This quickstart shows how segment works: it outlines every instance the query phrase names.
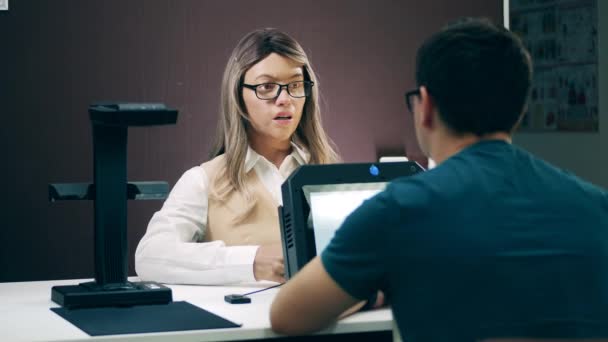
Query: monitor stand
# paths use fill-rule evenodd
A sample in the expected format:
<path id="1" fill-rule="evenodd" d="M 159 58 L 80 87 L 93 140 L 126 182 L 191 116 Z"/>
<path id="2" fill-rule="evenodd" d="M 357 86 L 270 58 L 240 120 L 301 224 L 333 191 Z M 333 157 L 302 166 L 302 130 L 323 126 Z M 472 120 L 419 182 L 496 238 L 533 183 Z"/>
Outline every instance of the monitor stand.
<path id="1" fill-rule="evenodd" d="M 160 104 L 99 104 L 90 106 L 89 111 L 93 132 L 94 162 L 94 184 L 49 184 L 49 197 L 51 201 L 67 199 L 93 199 L 95 204 L 94 217 L 94 237 L 95 281 L 74 285 L 52 287 L 51 299 L 58 304 L 68 308 L 111 306 L 125 306 L 168 303 L 172 301 L 171 289 L 155 282 L 128 282 L 127 209 L 127 199 L 164 199 L 168 190 L 168 184 L 160 182 L 149 182 L 127 183 L 126 177 L 127 163 L 127 126 L 143 126 L 173 124 L 177 121 L 177 111 Z"/>

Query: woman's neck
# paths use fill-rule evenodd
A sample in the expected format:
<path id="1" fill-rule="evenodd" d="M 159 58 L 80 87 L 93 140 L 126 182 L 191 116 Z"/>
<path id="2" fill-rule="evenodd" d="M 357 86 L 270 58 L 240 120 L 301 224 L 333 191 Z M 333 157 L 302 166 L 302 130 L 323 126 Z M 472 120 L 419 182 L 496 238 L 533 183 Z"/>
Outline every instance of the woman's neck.
<path id="1" fill-rule="evenodd" d="M 273 141 L 271 142 L 267 140 L 263 141 L 259 141 L 259 139 L 250 139 L 249 142 L 252 149 L 257 153 L 265 158 L 273 164 L 278 168 L 279 168 L 285 158 L 291 153 L 292 147 L 290 141 L 280 141 L 282 142 Z"/>

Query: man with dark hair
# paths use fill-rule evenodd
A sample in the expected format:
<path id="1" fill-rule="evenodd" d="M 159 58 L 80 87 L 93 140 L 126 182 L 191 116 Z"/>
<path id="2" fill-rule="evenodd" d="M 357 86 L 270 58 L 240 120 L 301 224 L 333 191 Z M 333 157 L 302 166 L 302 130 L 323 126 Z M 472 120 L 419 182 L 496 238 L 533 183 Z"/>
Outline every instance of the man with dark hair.
<path id="1" fill-rule="evenodd" d="M 417 88 L 406 94 L 406 103 L 413 115 L 417 138 L 422 150 L 439 165 L 430 171 L 394 181 L 381 193 L 365 202 L 346 219 L 327 248 L 283 287 L 273 303 L 270 316 L 273 329 L 280 333 L 301 334 L 321 329 L 332 323 L 346 309 L 380 290 L 386 295 L 404 341 L 472 341 L 495 337 L 580 338 L 608 337 L 608 192 L 547 163 L 511 144 L 511 135 L 524 113 L 530 86 L 532 69 L 529 55 L 516 35 L 485 20 L 468 19 L 447 27 L 427 40 L 418 51 L 416 68 Z"/>

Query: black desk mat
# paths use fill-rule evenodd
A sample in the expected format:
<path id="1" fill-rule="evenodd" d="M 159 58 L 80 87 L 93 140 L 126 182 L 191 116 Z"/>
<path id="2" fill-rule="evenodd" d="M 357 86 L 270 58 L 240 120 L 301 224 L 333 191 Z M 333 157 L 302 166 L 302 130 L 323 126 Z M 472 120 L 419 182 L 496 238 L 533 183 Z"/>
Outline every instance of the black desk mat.
<path id="1" fill-rule="evenodd" d="M 241 326 L 184 301 L 180 301 L 167 304 L 124 307 L 85 308 L 79 309 L 51 308 L 51 310 L 91 336 L 160 332 L 229 328 Z"/>

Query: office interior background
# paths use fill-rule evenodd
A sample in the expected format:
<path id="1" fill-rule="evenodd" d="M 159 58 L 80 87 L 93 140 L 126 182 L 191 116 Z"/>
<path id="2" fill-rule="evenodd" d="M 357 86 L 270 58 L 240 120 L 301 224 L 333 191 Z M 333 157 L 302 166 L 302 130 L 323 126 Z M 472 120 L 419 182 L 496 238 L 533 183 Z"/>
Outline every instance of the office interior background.
<path id="1" fill-rule="evenodd" d="M 0 11 L 0 36 L 2 40 L 0 58 L 0 111 L 2 120 L 0 139 L 3 154 L 1 198 L 2 226 L 0 230 L 0 282 L 93 277 L 93 201 L 48 202 L 48 183 L 90 182 L 93 178 L 92 134 L 87 109 L 89 104 L 101 101 L 159 102 L 180 110 L 177 125 L 129 129 L 128 156 L 128 180 L 133 181 L 165 180 L 172 186 L 184 171 L 207 160 L 217 121 L 221 76 L 229 54 L 243 35 L 256 28 L 275 27 L 287 32 L 303 45 L 319 77 L 324 124 L 345 162 L 369 162 L 387 154 L 404 154 L 416 160 L 424 159 L 417 145 L 411 120 L 404 103 L 404 92 L 414 87 L 415 52 L 424 39 L 447 23 L 461 16 L 485 16 L 499 23 L 503 23 L 505 3 L 499 0 L 373 0 L 319 0 L 304 2 L 222 0 L 129 0 L 86 1 L 78 0 L 36 1 L 11 0 L 9 11 Z M 606 96 L 601 95 L 606 87 L 608 46 L 600 39 L 599 53 L 600 133 L 521 133 L 516 135 L 515 143 L 599 185 L 608 186 L 608 154 L 601 150 L 608 142 L 608 120 L 602 112 L 608 105 Z M 161 207 L 163 201 L 129 201 L 128 208 L 129 274 L 134 275 L 133 254 L 152 214 Z M 597 1 L 600 37 L 608 34 L 603 17 L 608 18 L 608 3 Z"/>

